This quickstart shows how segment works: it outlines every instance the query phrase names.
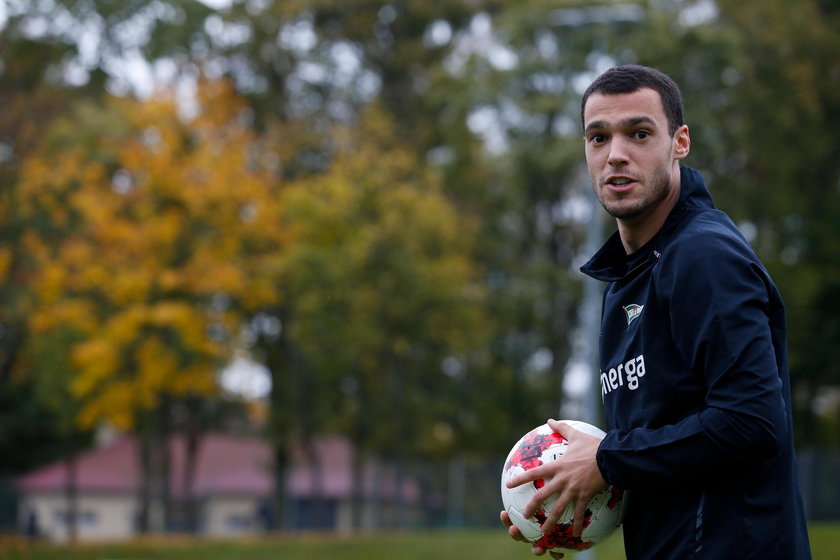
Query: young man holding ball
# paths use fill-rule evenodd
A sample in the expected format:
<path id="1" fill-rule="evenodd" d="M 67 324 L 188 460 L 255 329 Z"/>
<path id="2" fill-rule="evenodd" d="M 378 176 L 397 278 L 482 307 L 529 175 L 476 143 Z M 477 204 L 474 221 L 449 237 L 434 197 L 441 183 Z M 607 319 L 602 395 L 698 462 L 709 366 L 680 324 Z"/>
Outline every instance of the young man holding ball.
<path id="1" fill-rule="evenodd" d="M 680 164 L 690 151 L 690 133 L 684 122 L 681 92 L 671 78 L 652 68 L 630 65 L 610 69 L 594 81 L 582 99 L 585 153 L 594 192 L 606 211 L 616 219 L 617 230 L 581 271 L 607 283 L 603 301 L 600 346 L 600 386 L 609 430 L 602 441 L 554 421 L 548 423 L 571 442 L 563 458 L 528 471 L 511 480 L 510 486 L 551 478 L 526 507 L 525 516 L 532 515 L 549 494 L 560 496 L 543 525 L 550 528 L 569 504 L 575 509 L 574 533 L 580 535 L 586 503 L 608 484 L 629 491 L 624 523 L 625 548 L 628 560 L 811 559 L 793 442 L 784 310 L 781 297 L 767 271 L 732 221 L 715 206 L 699 172 Z M 500 516 L 513 539 L 523 539 L 504 511 Z M 633 362 L 633 383 L 624 366 Z M 532 547 L 533 554 L 544 555 L 545 549 Z"/>

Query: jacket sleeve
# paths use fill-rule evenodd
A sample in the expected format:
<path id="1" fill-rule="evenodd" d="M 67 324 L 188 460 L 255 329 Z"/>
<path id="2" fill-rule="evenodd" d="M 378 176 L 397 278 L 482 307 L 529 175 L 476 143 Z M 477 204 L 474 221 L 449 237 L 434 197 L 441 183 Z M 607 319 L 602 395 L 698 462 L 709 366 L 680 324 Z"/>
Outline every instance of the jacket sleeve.
<path id="1" fill-rule="evenodd" d="M 704 406 L 676 423 L 655 428 L 637 428 L 626 431 L 611 430 L 601 443 L 597 457 L 599 466 L 606 480 L 617 487 L 630 489 L 666 483 L 694 483 L 724 475 L 729 469 L 748 468 L 750 464 L 773 456 L 777 453 L 787 431 L 787 415 L 780 374 L 780 350 L 774 342 L 769 319 L 781 302 L 768 275 L 747 244 L 732 232 L 718 231 L 683 237 L 681 242 L 670 247 L 671 254 L 658 263 L 654 281 L 659 303 L 669 311 L 672 337 L 677 350 L 705 390 Z"/>

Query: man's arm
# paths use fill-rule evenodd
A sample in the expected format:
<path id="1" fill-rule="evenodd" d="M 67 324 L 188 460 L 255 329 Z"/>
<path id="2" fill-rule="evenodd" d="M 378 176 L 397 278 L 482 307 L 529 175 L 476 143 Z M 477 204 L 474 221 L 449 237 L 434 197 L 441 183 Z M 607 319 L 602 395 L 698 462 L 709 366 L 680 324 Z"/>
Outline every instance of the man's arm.
<path id="1" fill-rule="evenodd" d="M 695 484 L 735 469 L 745 468 L 776 453 L 787 432 L 786 405 L 778 346 L 785 342 L 775 339 L 769 318 L 781 304 L 770 278 L 745 246 L 719 230 L 706 235 L 683 238 L 682 245 L 669 247 L 671 254 L 657 265 L 655 284 L 660 307 L 669 310 L 673 344 L 703 386 L 705 396 L 702 408 L 669 425 L 610 431 L 601 444 L 597 457 L 599 466 L 606 480 L 617 487 L 629 490 L 651 486 Z"/>

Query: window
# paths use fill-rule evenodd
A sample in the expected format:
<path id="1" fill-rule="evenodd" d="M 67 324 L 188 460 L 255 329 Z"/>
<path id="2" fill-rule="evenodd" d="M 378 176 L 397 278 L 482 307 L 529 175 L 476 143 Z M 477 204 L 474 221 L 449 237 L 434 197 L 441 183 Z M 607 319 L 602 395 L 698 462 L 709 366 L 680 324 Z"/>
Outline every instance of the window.
<path id="1" fill-rule="evenodd" d="M 77 512 L 77 523 L 79 527 L 92 527 L 97 525 L 98 521 L 98 517 L 95 512 L 88 510 Z M 53 520 L 56 525 L 64 527 L 69 526 L 69 511 L 62 509 L 58 509 L 53 512 Z"/>
<path id="2" fill-rule="evenodd" d="M 235 514 L 227 517 L 225 524 L 227 529 L 238 532 L 250 530 L 253 525 L 253 520 L 251 516 L 243 514 Z"/>

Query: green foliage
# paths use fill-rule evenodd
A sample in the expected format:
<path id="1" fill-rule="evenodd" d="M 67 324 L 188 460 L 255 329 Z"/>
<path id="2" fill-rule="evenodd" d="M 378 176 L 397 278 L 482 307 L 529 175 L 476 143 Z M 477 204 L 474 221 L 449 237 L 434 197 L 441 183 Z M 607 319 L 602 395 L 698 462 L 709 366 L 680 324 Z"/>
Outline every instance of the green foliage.
<path id="1" fill-rule="evenodd" d="M 0 477 L 21 475 L 49 462 L 61 460 L 71 456 L 90 443 L 90 432 L 76 432 L 63 410 L 45 400 L 40 393 L 40 388 L 32 379 L 22 379 L 9 382 L 0 395 L 0 451 L 6 459 L 0 468 Z M 57 427 L 65 427 L 59 431 Z"/>
<path id="2" fill-rule="evenodd" d="M 418 163 L 410 147 L 394 138 L 386 117 L 374 110 L 366 114 L 357 129 L 336 134 L 332 162 L 327 172 L 294 182 L 283 192 L 284 222 L 289 230 L 288 249 L 278 256 L 290 337 L 306 372 L 320 388 L 303 401 L 310 410 L 315 403 L 317 413 L 306 415 L 317 426 L 346 430 L 357 435 L 357 444 L 412 453 L 418 449 L 405 446 L 405 442 L 435 445 L 430 430 L 440 418 L 441 409 L 451 408 L 451 385 L 458 382 L 444 375 L 440 364 L 448 355 L 466 352 L 483 344 L 487 331 L 481 309 L 483 290 L 471 254 L 475 236 L 473 224 L 462 220 L 443 193 L 440 175 Z M 331 394 L 328 387 L 340 388 Z"/>

